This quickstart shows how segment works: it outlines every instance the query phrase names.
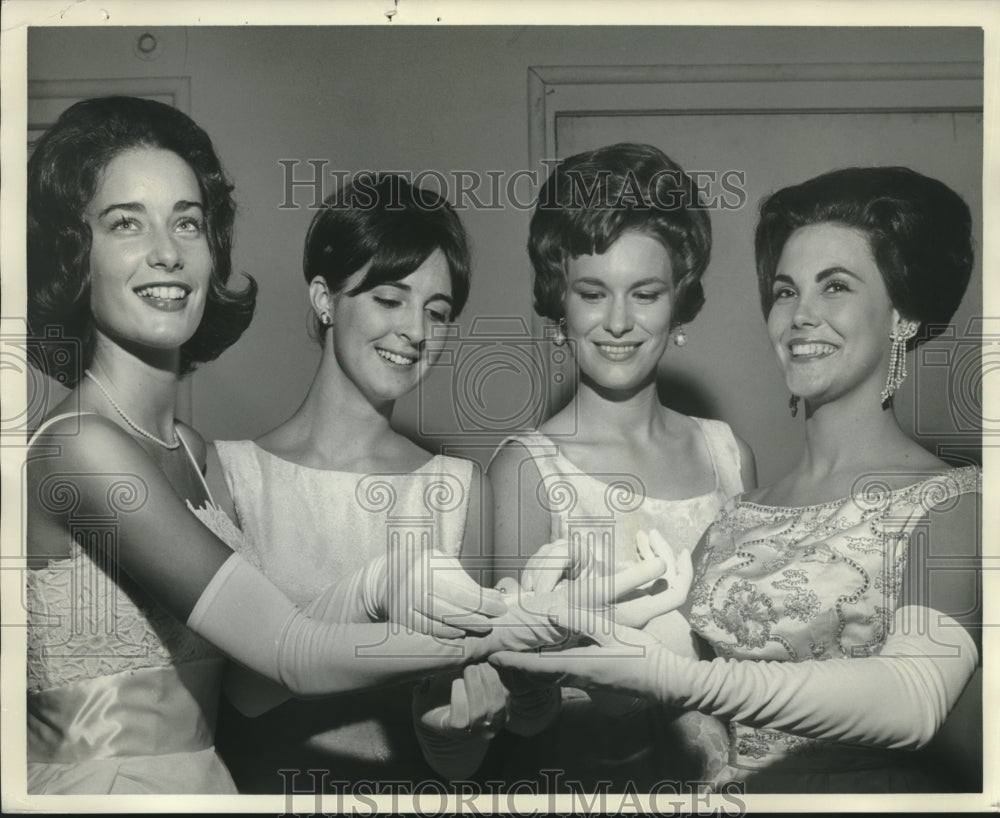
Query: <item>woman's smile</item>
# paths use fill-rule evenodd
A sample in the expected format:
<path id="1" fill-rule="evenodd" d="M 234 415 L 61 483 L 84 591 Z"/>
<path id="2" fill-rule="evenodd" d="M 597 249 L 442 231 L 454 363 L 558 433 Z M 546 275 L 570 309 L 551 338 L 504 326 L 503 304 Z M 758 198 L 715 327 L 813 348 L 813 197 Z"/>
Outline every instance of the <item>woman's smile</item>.
<path id="1" fill-rule="evenodd" d="M 377 354 L 384 360 L 395 366 L 406 367 L 410 367 L 416 364 L 419 360 L 419 354 L 403 354 L 386 349 L 382 347 L 376 347 Z"/>
<path id="2" fill-rule="evenodd" d="M 154 284 L 138 287 L 133 290 L 146 304 L 156 309 L 168 312 L 178 311 L 183 309 L 191 292 L 191 287 L 187 285 L 181 285 L 176 283 L 164 284 Z"/>
<path id="3" fill-rule="evenodd" d="M 594 344 L 601 355 L 606 359 L 612 362 L 623 362 L 632 358 L 641 345 L 641 342 L 599 342 L 595 341 Z"/>

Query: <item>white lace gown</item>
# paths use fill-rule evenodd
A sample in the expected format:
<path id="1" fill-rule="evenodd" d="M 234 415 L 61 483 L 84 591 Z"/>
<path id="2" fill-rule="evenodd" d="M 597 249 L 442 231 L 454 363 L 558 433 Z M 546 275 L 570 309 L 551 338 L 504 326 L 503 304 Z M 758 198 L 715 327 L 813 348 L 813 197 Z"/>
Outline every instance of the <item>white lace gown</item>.
<path id="1" fill-rule="evenodd" d="M 251 441 L 218 441 L 214 442 L 244 535 L 243 554 L 295 602 L 304 608 L 330 584 L 349 575 L 390 548 L 420 545 L 458 556 L 464 538 L 473 468 L 471 461 L 437 455 L 416 471 L 399 474 L 364 474 L 316 469 L 294 464 L 268 452 Z M 381 780 L 422 780 L 435 775 L 425 763 L 414 733 L 411 711 L 412 683 L 306 701 L 289 701 L 256 719 L 246 719 L 225 704 L 220 722 L 219 747 L 242 792 L 281 792 L 286 780 L 277 770 L 328 770 L 327 786 L 333 788 L 336 781 Z M 300 776 L 296 787 L 313 787 L 312 779 Z"/>
<path id="2" fill-rule="evenodd" d="M 505 739 L 513 746 L 502 750 L 509 758 L 499 763 L 504 777 L 539 779 L 539 770 L 556 769 L 564 772 L 560 778 L 542 777 L 543 787 L 565 791 L 574 780 L 591 790 L 610 780 L 613 792 L 632 786 L 639 792 L 648 791 L 662 781 L 705 780 L 724 766 L 727 758 L 726 730 L 717 719 L 698 713 L 687 713 L 606 694 L 599 696 L 574 688 L 563 687 L 561 712 L 556 722 L 538 736 L 523 740 Z M 729 426 L 721 421 L 693 418 L 699 425 L 715 471 L 715 486 L 707 493 L 676 501 L 647 497 L 637 477 L 625 474 L 587 474 L 561 455 L 558 444 L 538 431 L 507 439 L 525 446 L 542 479 L 537 493 L 550 510 L 550 538 L 579 539 L 601 548 L 618 569 L 636 561 L 634 544 L 637 532 L 655 529 L 664 535 L 675 553 L 693 548 L 728 498 L 743 490 L 740 449 Z M 653 619 L 645 628 L 682 655 L 696 656 L 696 647 L 689 623 L 678 610 Z"/>
<path id="3" fill-rule="evenodd" d="M 724 658 L 801 662 L 843 658 L 861 661 L 882 651 L 904 579 L 914 543 L 921 543 L 919 529 L 930 513 L 945 513 L 959 496 L 982 492 L 981 471 L 970 466 L 934 475 L 900 490 L 888 490 L 876 476 L 851 497 L 804 507 L 764 506 L 733 497 L 707 533 L 698 555 L 694 581 L 688 602 L 691 625 Z M 940 790 L 948 786 L 918 753 L 877 749 L 800 737 L 777 730 L 751 727 L 734 722 L 731 726 L 731 765 L 726 777 L 746 780 L 747 792 L 911 792 Z M 967 571 L 976 564 L 976 532 L 969 532 Z"/>
<path id="4" fill-rule="evenodd" d="M 109 514 L 105 519 L 73 519 L 71 484 L 55 482 L 42 487 L 50 493 L 46 502 L 67 505 L 73 530 L 70 556 L 27 571 L 26 592 L 28 635 L 27 662 L 27 790 L 31 794 L 235 793 L 234 783 L 214 748 L 215 723 L 224 660 L 214 648 L 165 611 L 122 572 L 107 552 L 113 548 L 116 513 L 127 513 L 137 497 L 128 483 L 117 483 L 109 480 Z M 220 538 L 232 545 L 241 535 L 222 511 L 209 504 L 193 512 Z"/>

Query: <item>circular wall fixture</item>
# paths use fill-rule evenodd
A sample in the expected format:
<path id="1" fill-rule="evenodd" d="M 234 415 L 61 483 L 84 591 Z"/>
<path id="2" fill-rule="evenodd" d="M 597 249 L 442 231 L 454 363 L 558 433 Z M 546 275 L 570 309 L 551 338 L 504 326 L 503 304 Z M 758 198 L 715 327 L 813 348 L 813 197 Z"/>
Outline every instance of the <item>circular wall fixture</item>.
<path id="1" fill-rule="evenodd" d="M 142 60 L 149 61 L 156 59 L 162 54 L 164 49 L 159 38 L 150 31 L 146 31 L 137 37 L 134 48 L 135 55 Z"/>

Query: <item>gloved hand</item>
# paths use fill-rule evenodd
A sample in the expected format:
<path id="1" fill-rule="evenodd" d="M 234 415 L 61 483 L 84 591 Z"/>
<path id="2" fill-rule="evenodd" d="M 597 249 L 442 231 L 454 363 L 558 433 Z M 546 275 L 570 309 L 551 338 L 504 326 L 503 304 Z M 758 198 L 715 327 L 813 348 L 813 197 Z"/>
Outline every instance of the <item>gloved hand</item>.
<path id="1" fill-rule="evenodd" d="M 354 624 L 320 622 L 304 614 L 265 577 L 237 553 L 227 559 L 205 587 L 187 620 L 188 627 L 206 638 L 233 659 L 300 696 L 320 696 L 404 681 L 479 660 L 501 642 L 485 643 L 488 637 L 470 636 L 462 640 L 442 640 L 410 632 L 396 632 L 380 623 Z"/>
<path id="2" fill-rule="evenodd" d="M 673 549 L 658 531 L 653 530 L 648 533 L 641 532 L 637 535 L 635 563 L 615 573 L 588 547 L 562 539 L 542 546 L 530 558 L 522 573 L 522 590 L 535 593 L 547 593 L 563 589 L 569 603 L 575 607 L 600 610 L 614 603 L 613 616 L 617 622 L 639 629 L 657 616 L 675 609 L 685 601 L 693 576 L 690 553 L 686 548 L 675 558 Z"/>
<path id="3" fill-rule="evenodd" d="M 586 634 L 594 630 L 606 630 L 612 626 L 605 615 L 611 602 L 620 595 L 625 595 L 660 576 L 666 569 L 662 560 L 655 559 L 628 566 L 616 574 L 606 574 L 599 568 L 583 570 L 575 579 L 558 582 L 551 590 L 527 591 L 510 578 L 500 581 L 509 583 L 503 598 L 507 605 L 507 614 L 491 620 L 494 629 L 487 638 L 499 646 L 495 650 L 529 650 L 540 647 L 567 646 L 569 642 L 567 631 Z"/>
<path id="4" fill-rule="evenodd" d="M 596 687 L 650 698 L 674 706 L 698 710 L 749 725 L 781 730 L 798 735 L 892 749 L 917 749 L 929 741 L 942 723 L 978 664 L 978 653 L 969 633 L 950 617 L 927 608 L 911 606 L 897 610 L 892 629 L 880 654 L 865 658 L 794 662 L 716 659 L 706 662 L 679 656 L 650 641 L 641 631 L 618 629 L 613 639 L 602 637 L 599 645 L 533 655 L 498 652 L 489 659 L 498 667 L 519 669 L 541 680 L 581 687 Z M 909 616 L 919 616 L 923 626 L 910 633 L 903 624 Z M 623 648 L 630 641 L 633 646 L 631 652 Z"/>
<path id="5" fill-rule="evenodd" d="M 444 674 L 425 680 L 415 688 L 412 701 L 415 730 L 426 760 L 436 772 L 449 779 L 466 779 L 478 768 L 486 754 L 490 741 L 505 724 L 509 696 L 497 670 L 487 663 L 466 666 L 460 675 Z"/>
<path id="6" fill-rule="evenodd" d="M 535 682 L 530 676 L 519 671 L 503 669 L 499 677 L 509 693 L 507 712 L 507 729 L 517 735 L 528 737 L 538 734 L 554 721 L 558 715 L 561 707 L 561 693 L 559 687 L 548 684 Z M 519 598 L 521 590 L 516 579 L 512 577 L 503 577 L 495 587 L 506 597 Z"/>
<path id="7" fill-rule="evenodd" d="M 662 561 L 665 566 L 663 573 L 647 586 L 639 588 L 630 598 L 618 601 L 614 607 L 613 616 L 616 622 L 635 628 L 642 628 L 656 617 L 674 610 L 685 602 L 693 579 L 693 568 L 690 551 L 683 548 L 675 558 L 673 549 L 662 535 L 655 529 L 648 532 L 638 532 L 636 546 L 637 559 L 640 563 Z"/>
<path id="8" fill-rule="evenodd" d="M 370 621 L 394 621 L 413 631 L 449 638 L 459 638 L 470 632 L 481 634 L 490 631 L 492 618 L 506 613 L 506 606 L 498 591 L 478 585 L 465 571 L 458 559 L 435 550 L 420 548 L 392 548 L 388 555 L 377 558 L 362 569 L 362 605 Z"/>

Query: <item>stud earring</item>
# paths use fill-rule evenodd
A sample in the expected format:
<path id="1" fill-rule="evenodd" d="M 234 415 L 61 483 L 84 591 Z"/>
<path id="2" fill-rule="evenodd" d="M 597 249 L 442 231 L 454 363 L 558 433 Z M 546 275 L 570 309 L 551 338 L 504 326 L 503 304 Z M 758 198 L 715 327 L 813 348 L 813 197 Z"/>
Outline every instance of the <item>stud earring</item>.
<path id="1" fill-rule="evenodd" d="M 561 318 L 557 324 L 553 332 L 553 343 L 557 346 L 561 346 L 565 345 L 567 338 L 565 334 L 565 328 L 566 322 L 565 318 Z"/>
<path id="2" fill-rule="evenodd" d="M 918 326 L 913 322 L 905 322 L 894 329 L 890 336 L 891 344 L 889 369 L 887 376 L 886 384 L 881 393 L 881 401 L 883 406 L 888 403 L 905 379 L 907 373 L 905 357 L 906 351 L 906 342 L 916 334 Z"/>
<path id="3" fill-rule="evenodd" d="M 789 407 L 790 413 L 793 418 L 797 416 L 798 406 L 800 398 L 793 394 L 790 398 L 789 403 Z"/>
<path id="4" fill-rule="evenodd" d="M 320 322 L 323 326 L 330 326 L 332 323 L 332 318 L 328 312 L 324 310 L 320 314 L 319 318 Z"/>
<path id="5" fill-rule="evenodd" d="M 673 340 L 676 346 L 681 347 L 685 346 L 688 342 L 688 337 L 682 324 L 674 330 L 672 334 Z"/>

